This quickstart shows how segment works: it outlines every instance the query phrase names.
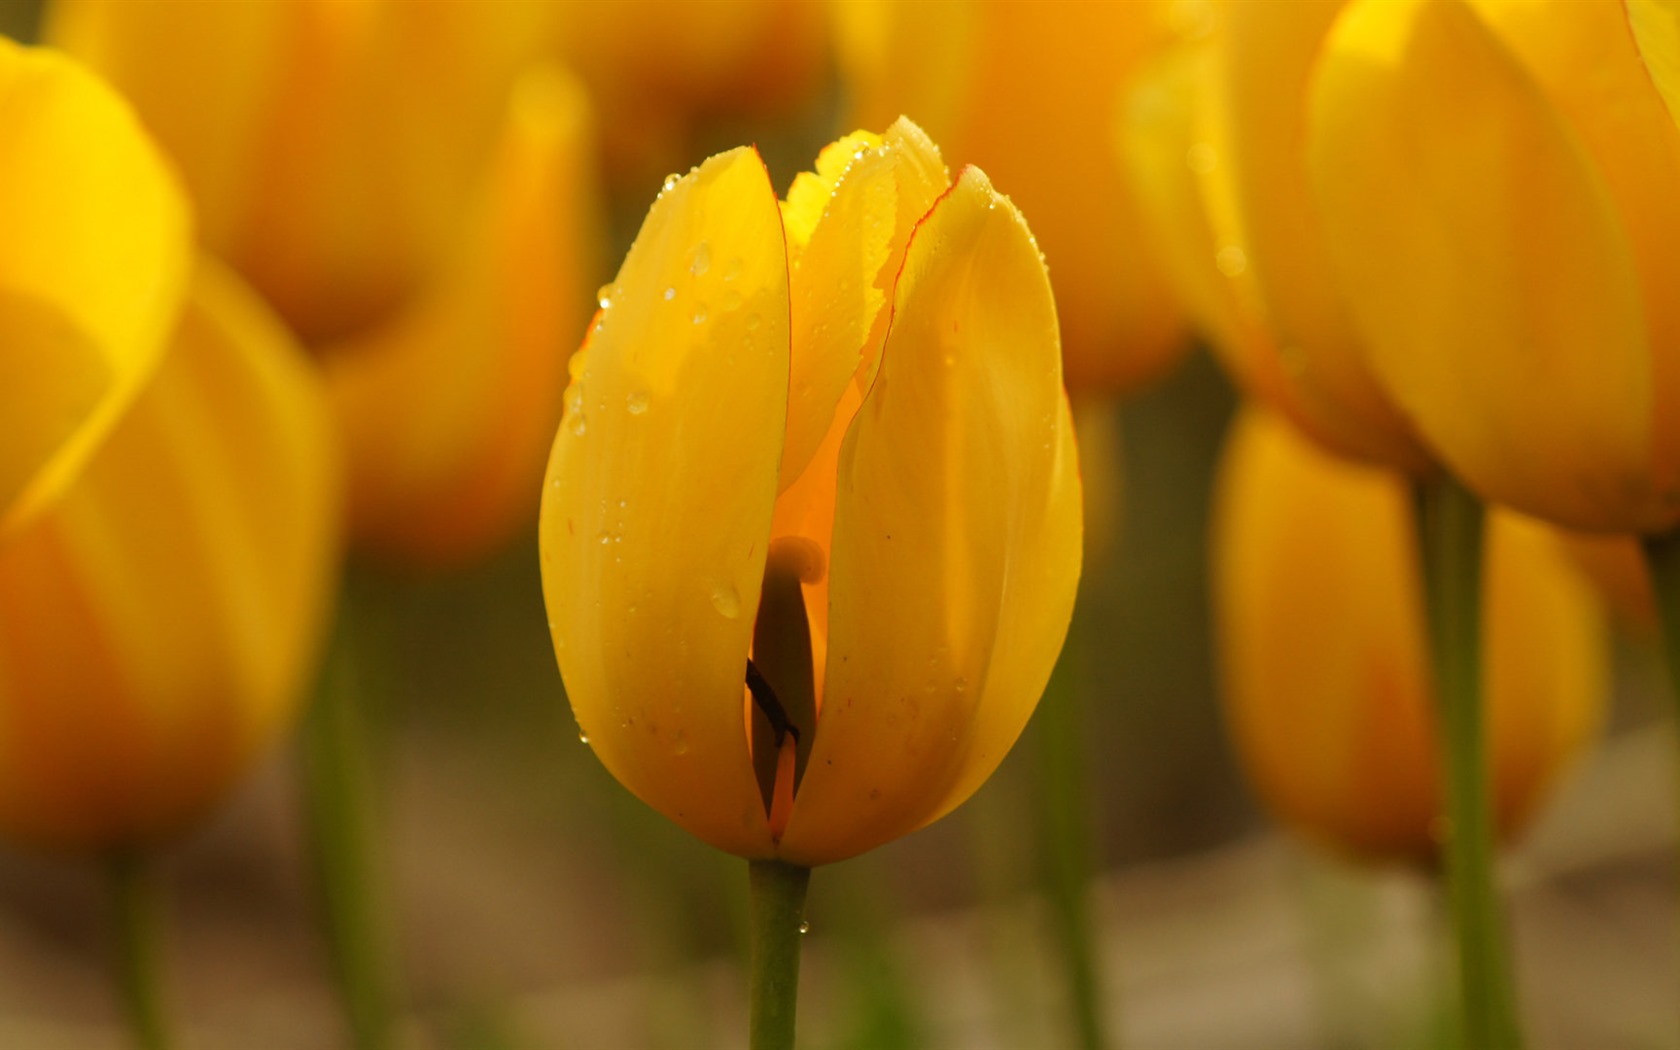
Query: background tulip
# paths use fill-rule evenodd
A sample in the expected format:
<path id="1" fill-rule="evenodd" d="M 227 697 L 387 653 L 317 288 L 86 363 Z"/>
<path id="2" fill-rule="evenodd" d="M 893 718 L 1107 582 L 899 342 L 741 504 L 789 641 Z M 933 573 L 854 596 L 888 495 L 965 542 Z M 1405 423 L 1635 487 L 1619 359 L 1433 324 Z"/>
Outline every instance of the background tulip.
<path id="1" fill-rule="evenodd" d="M 639 796 L 712 845 L 749 858 L 778 858 L 804 866 L 846 858 L 921 826 L 963 801 L 999 761 L 1035 704 L 1067 625 L 1079 563 L 1078 487 L 1070 424 L 1059 380 L 1055 318 L 1042 265 L 1019 215 L 973 168 L 945 193 L 939 155 L 914 126 L 902 121 L 881 138 L 854 136 L 831 148 L 788 194 L 785 240 L 775 194 L 754 151 L 724 153 L 668 186 L 651 212 L 575 365 L 566 419 L 556 439 L 542 518 L 543 573 L 556 651 L 580 727 L 607 767 Z M 776 617 L 808 620 L 808 678 L 784 678 L 779 695 L 810 697 L 808 710 L 789 705 L 800 731 L 797 768 L 757 779 L 767 738 L 748 734 L 753 706 L 741 678 L 748 656 L 768 665 L 786 624 L 764 619 L 773 600 Z"/>
<path id="2" fill-rule="evenodd" d="M 1411 503 L 1401 478 L 1326 455 L 1269 412 L 1250 408 L 1234 425 L 1222 470 L 1214 538 L 1215 582 L 1225 702 L 1231 734 L 1255 788 L 1274 813 L 1307 837 L 1346 853 L 1375 858 L 1431 861 L 1437 853 L 1442 805 L 1432 693 Z M 1607 691 L 1608 657 L 1602 611 L 1594 592 L 1548 528 L 1508 513 L 1489 517 L 1483 620 L 1486 643 L 1483 673 L 1496 822 L 1506 837 L 1520 828 L 1598 728 Z"/>
<path id="3" fill-rule="evenodd" d="M 1239 3 L 1212 5 L 1204 34 L 1157 60 L 1130 84 L 1121 133 L 1122 148 L 1175 286 L 1223 363 L 1248 394 L 1264 400 L 1326 446 L 1347 455 L 1417 473 L 1430 470 L 1431 456 L 1361 356 L 1364 333 L 1354 327 L 1326 256 L 1325 234 L 1311 194 L 1303 148 L 1307 89 L 1323 40 L 1340 8 L 1339 0 L 1294 3 Z"/>
<path id="4" fill-rule="evenodd" d="M 1143 214 L 1110 146 L 1121 85 L 1144 60 L 1174 39 L 1173 6 L 1165 3 L 911 2 L 835 4 L 840 55 L 853 125 L 880 126 L 901 113 L 914 114 L 946 149 L 985 168 L 1033 218 L 1034 230 L 1054 275 L 1068 383 L 1076 391 L 1131 390 L 1168 369 L 1188 346 L 1183 317 L 1146 238 Z"/>
<path id="5" fill-rule="evenodd" d="M 547 47 L 548 11 L 540 5 L 387 0 L 366 4 L 281 0 L 209 5 L 189 19 L 169 0 L 64 0 L 51 8 L 48 36 L 93 65 L 133 100 L 147 126 L 176 161 L 200 214 L 204 244 L 245 276 L 326 364 L 350 455 L 352 533 L 360 545 L 391 563 L 437 569 L 479 560 L 530 522 L 544 450 L 561 411 L 559 333 L 581 325 L 595 275 L 599 233 L 594 134 L 587 98 L 563 70 L 530 65 Z"/>
<path id="6" fill-rule="evenodd" d="M 120 99 L 83 69 L 51 52 L 26 48 L 0 38 L 0 105 L 8 115 L 0 143 L 0 225 L 6 232 L 0 248 L 0 512 L 0 532 L 10 531 L 68 484 L 149 376 L 163 348 L 187 276 L 190 246 L 189 215 L 173 178 Z"/>
<path id="7" fill-rule="evenodd" d="M 1452 470 L 1485 497 L 1552 520 L 1584 528 L 1659 531 L 1680 522 L 1680 302 L 1672 293 L 1680 274 L 1674 236 L 1680 229 L 1680 132 L 1657 84 L 1672 82 L 1673 67 L 1650 61 L 1641 46 L 1655 43 L 1620 4 L 1467 4 L 1356 3 L 1336 22 L 1314 80 L 1307 126 L 1311 175 L 1336 275 L 1362 331 L 1369 368 Z"/>
<path id="8" fill-rule="evenodd" d="M 0 831 L 28 843 L 78 851 L 105 851 L 153 844 L 197 818 L 280 736 L 297 711 L 335 576 L 337 544 L 335 459 L 322 392 L 282 328 L 231 276 L 201 265 L 165 360 L 70 489 L 0 551 Z"/>

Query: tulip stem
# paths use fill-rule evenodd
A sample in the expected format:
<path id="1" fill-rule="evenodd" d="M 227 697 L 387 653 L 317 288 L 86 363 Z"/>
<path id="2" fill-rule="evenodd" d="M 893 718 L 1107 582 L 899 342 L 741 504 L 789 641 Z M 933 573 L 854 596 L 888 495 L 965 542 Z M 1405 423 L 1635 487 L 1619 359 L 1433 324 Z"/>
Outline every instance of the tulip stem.
<path id="1" fill-rule="evenodd" d="M 136 1047 L 146 1050 L 168 1050 L 172 1045 L 163 1006 L 161 961 L 164 926 L 161 905 L 155 885 L 150 879 L 142 857 L 127 850 L 114 853 L 107 862 L 112 895 L 117 976 Z"/>
<path id="2" fill-rule="evenodd" d="M 1039 817 L 1046 842 L 1044 876 L 1079 1040 L 1077 1045 L 1087 1050 L 1097 1050 L 1110 1045 L 1105 1031 L 1103 1003 L 1089 898 L 1092 863 L 1092 793 L 1083 752 L 1085 725 L 1076 675 L 1081 649 L 1082 624 L 1076 615 L 1038 710 Z"/>
<path id="3" fill-rule="evenodd" d="M 805 930 L 804 909 L 811 869 L 772 860 L 749 861 L 750 905 L 750 970 L 749 981 L 751 1050 L 790 1050 L 794 1045 L 795 1021 L 799 975 L 801 938 Z"/>
<path id="4" fill-rule="evenodd" d="M 1677 705 L 1676 714 L 1680 717 L 1680 529 L 1666 534 L 1644 537 L 1643 548 L 1659 613 L 1659 619 L 1665 658 L 1673 687 L 1671 692 Z"/>
<path id="5" fill-rule="evenodd" d="M 1451 479 L 1425 485 L 1420 498 L 1420 537 L 1438 718 L 1445 772 L 1445 869 L 1457 943 L 1458 977 L 1457 1007 L 1464 1046 L 1488 1050 L 1504 1050 L 1521 1046 L 1507 955 L 1503 917 L 1495 883 L 1493 818 L 1481 695 L 1481 608 L 1483 509 L 1477 498 Z"/>
<path id="6" fill-rule="evenodd" d="M 384 1050 L 392 1045 L 394 982 L 393 947 L 380 901 L 373 836 L 372 787 L 353 681 L 348 614 L 342 609 L 321 686 L 304 722 L 300 742 L 306 822 L 319 902 L 335 980 L 357 1050 Z"/>

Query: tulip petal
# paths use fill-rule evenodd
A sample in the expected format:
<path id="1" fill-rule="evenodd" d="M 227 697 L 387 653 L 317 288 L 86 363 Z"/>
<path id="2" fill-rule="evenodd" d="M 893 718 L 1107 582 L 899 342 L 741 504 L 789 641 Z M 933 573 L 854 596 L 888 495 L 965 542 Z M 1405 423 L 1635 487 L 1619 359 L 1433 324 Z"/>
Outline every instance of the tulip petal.
<path id="1" fill-rule="evenodd" d="M 773 848 L 746 741 L 744 677 L 770 535 L 787 402 L 789 323 L 788 273 L 778 203 L 759 155 L 749 148 L 714 156 L 661 195 L 643 225 L 586 346 L 574 355 L 564 417 L 550 459 L 540 524 L 544 591 L 560 668 L 578 723 L 606 767 L 635 794 L 708 843 L 741 856 L 769 856 Z"/>
<path id="2" fill-rule="evenodd" d="M 204 264 L 198 274 L 167 357 L 72 486 L 0 552 L 0 827 L 29 841 L 82 851 L 148 844 L 179 829 L 216 799 L 297 712 L 336 576 L 340 488 L 329 418 L 316 375 L 267 308 L 226 273 Z"/>
<path id="3" fill-rule="evenodd" d="M 847 436 L 840 460 L 830 579 L 829 637 L 823 702 L 813 749 L 779 853 L 792 863 L 815 864 L 849 857 L 926 824 L 994 767 L 1035 706 L 1065 634 L 1080 565 L 1077 469 L 1061 376 L 1055 312 L 1045 268 L 1020 214 L 971 167 L 915 230 L 894 294 L 894 309 L 877 376 Z"/>
<path id="4" fill-rule="evenodd" d="M 0 147 L 0 229 L 6 230 L 0 260 L 0 415 L 6 425 L 0 449 L 0 529 L 11 529 L 66 485 L 131 400 L 159 358 L 185 287 L 191 237 L 186 206 L 171 176 L 120 99 L 79 67 L 51 52 L 25 49 L 0 38 L 0 109 L 6 117 Z"/>
<path id="5" fill-rule="evenodd" d="M 1229 4 L 1219 8 L 1225 21 L 1219 41 L 1214 112 L 1208 117 L 1214 162 L 1203 178 L 1206 193 L 1219 202 L 1215 226 L 1226 242 L 1217 248 L 1217 266 L 1263 307 L 1270 345 L 1245 349 L 1250 353 L 1267 350 L 1278 355 L 1277 363 L 1266 367 L 1284 380 L 1293 395 L 1284 403 L 1335 450 L 1415 473 L 1432 465 L 1410 425 L 1361 356 L 1361 335 L 1350 322 L 1326 254 L 1323 224 L 1315 210 L 1301 156 L 1305 114 L 1302 102 L 1315 56 L 1341 5 L 1341 0 L 1304 0 L 1285 4 Z"/>
<path id="6" fill-rule="evenodd" d="M 1675 248 L 1680 236 L 1680 130 L 1668 112 L 1629 30 L 1628 16 L 1614 4 L 1579 4 L 1561 0 L 1538 4 L 1524 0 L 1477 0 L 1472 9 L 1535 79 L 1575 135 L 1614 200 L 1637 269 L 1647 338 L 1651 348 L 1680 347 L 1680 254 Z M 1653 433 L 1655 442 L 1652 484 L 1658 491 L 1680 493 L 1680 354 L 1647 352 L 1655 394 Z"/>
<path id="7" fill-rule="evenodd" d="M 1674 121 L 1680 124 L 1680 4 L 1672 0 L 1625 0 L 1626 12 L 1637 46 L 1652 79 Z"/>
<path id="8" fill-rule="evenodd" d="M 1616 216 L 1614 199 L 1578 140 L 1512 57 L 1463 4 L 1404 2 L 1352 5 L 1331 34 L 1311 96 L 1310 167 L 1340 285 L 1358 319 L 1372 366 L 1447 464 L 1485 497 L 1562 522 L 1590 527 L 1658 528 L 1672 521 L 1647 490 L 1652 456 L 1653 382 L 1633 250 Z"/>
<path id="9" fill-rule="evenodd" d="M 834 189 L 810 227 L 809 241 L 796 260 L 791 280 L 793 332 L 787 442 L 784 449 L 780 485 L 785 490 L 800 476 L 832 426 L 846 426 L 835 410 L 845 386 L 861 370 L 872 366 L 887 324 L 886 302 L 914 226 L 950 184 L 937 149 L 913 122 L 900 118 L 873 147 L 851 136 L 825 151 L 818 170 L 828 170 Z M 823 182 L 813 177 L 804 183 L 802 212 L 808 214 Z M 844 168 L 830 155 L 837 146 L 850 145 Z"/>
<path id="10" fill-rule="evenodd" d="M 353 528 L 358 539 L 385 558 L 427 566 L 468 562 L 527 526 L 537 507 L 545 457 L 560 418 L 567 355 L 556 350 L 587 323 L 594 282 L 591 248 L 596 244 L 597 193 L 592 178 L 592 124 L 581 85 L 554 66 L 530 72 L 512 96 L 504 137 L 463 244 L 427 296 L 369 338 L 325 349 L 326 365 L 339 421 L 350 455 Z"/>

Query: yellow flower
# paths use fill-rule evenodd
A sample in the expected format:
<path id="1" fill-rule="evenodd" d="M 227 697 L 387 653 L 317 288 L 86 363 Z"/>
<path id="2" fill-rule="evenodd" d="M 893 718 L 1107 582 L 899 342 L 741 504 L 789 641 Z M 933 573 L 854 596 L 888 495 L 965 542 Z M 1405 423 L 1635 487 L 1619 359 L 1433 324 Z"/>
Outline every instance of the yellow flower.
<path id="1" fill-rule="evenodd" d="M 1598 530 L 1662 531 L 1680 522 L 1680 198 L 1680 130 L 1673 115 L 1680 87 L 1680 45 L 1672 5 L 1646 3 L 1402 1 L 1351 3 L 1327 37 L 1304 114 L 1310 169 L 1335 274 L 1363 332 L 1370 370 L 1448 466 L 1484 497 L 1563 524 Z"/>
<path id="2" fill-rule="evenodd" d="M 1374 858 L 1431 860 L 1437 852 L 1441 806 L 1435 730 L 1412 504 L 1404 478 L 1327 455 L 1276 416 L 1253 408 L 1237 419 L 1220 477 L 1213 556 L 1225 706 L 1235 746 L 1258 793 L 1280 819 L 1311 839 L 1347 853 Z M 1497 825 L 1505 836 L 1516 833 L 1599 725 L 1608 681 L 1607 635 L 1597 598 L 1549 528 L 1497 510 L 1489 516 L 1485 568 L 1483 688 Z"/>
<path id="3" fill-rule="evenodd" d="M 316 379 L 276 321 L 230 275 L 201 266 L 162 363 L 71 486 L 0 548 L 0 831 L 33 844 L 88 851 L 143 845 L 175 832 L 206 809 L 286 728 L 296 708 L 336 568 L 336 481 L 329 418 Z"/>
<path id="4" fill-rule="evenodd" d="M 564 358 L 553 346 L 585 320 L 598 239 L 592 120 L 581 87 L 559 69 L 527 64 L 544 45 L 548 16 L 538 4 L 469 4 L 443 0 L 254 0 L 183 7 L 165 0 L 61 0 L 51 11 L 48 34 L 113 80 L 178 165 L 199 213 L 204 244 L 249 280 L 326 365 L 350 455 L 352 529 L 361 544 L 389 560 L 429 567 L 471 561 L 530 523 L 545 448 L 560 416 Z"/>
<path id="5" fill-rule="evenodd" d="M 1288 3 L 1234 3 L 1211 6 L 1203 34 L 1154 62 L 1131 86 L 1122 122 L 1122 148 L 1174 286 L 1226 367 L 1246 392 L 1283 412 L 1312 437 L 1344 454 L 1417 473 L 1431 469 L 1433 458 L 1364 362 L 1364 334 L 1353 325 L 1326 257 L 1325 234 L 1308 184 L 1304 149 L 1306 93 L 1324 40 L 1340 3 L 1302 0 Z"/>
<path id="6" fill-rule="evenodd" d="M 1134 70 L 1175 36 L 1167 2 L 1091 3 L 1083 0 L 931 3 L 921 0 L 835 4 L 842 68 L 851 96 L 850 118 L 856 124 L 875 127 L 902 112 L 915 112 L 944 147 L 981 165 L 1012 192 L 1032 219 L 1055 281 L 1069 384 L 1076 392 L 1131 389 L 1160 374 L 1176 362 L 1188 345 L 1182 313 L 1145 236 L 1144 216 L 1110 146 L 1120 87 Z"/>
<path id="7" fill-rule="evenodd" d="M 605 765 L 639 797 L 705 841 L 737 855 L 810 865 L 849 857 L 927 824 L 963 801 L 995 768 L 1034 708 L 1066 631 L 1079 570 L 1081 525 L 1076 456 L 1061 378 L 1055 313 L 1045 269 L 1020 214 L 972 167 L 950 185 L 935 147 L 904 119 L 880 136 L 858 132 L 829 147 L 779 207 L 761 159 L 751 148 L 720 154 L 668 186 L 651 210 L 574 365 L 565 419 L 555 440 L 541 518 L 542 570 L 556 653 L 579 726 Z"/>
<path id="8" fill-rule="evenodd" d="M 0 533 L 9 533 L 63 490 L 142 385 L 159 358 L 188 276 L 191 236 L 188 211 L 175 183 L 121 99 L 85 71 L 50 51 L 26 49 L 0 37 L 0 109 L 7 113 L 0 143 L 0 350 Z"/>

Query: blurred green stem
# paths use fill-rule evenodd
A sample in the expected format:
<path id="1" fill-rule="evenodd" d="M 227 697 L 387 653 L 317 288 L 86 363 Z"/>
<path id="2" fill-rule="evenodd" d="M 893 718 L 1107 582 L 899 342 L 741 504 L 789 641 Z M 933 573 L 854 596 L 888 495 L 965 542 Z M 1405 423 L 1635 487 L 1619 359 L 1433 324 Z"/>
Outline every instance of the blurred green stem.
<path id="1" fill-rule="evenodd" d="M 387 1050 L 392 1044 L 395 973 L 393 945 L 384 913 L 377 872 L 370 770 L 354 683 L 349 606 L 343 606 L 317 696 L 304 723 L 300 743 L 306 821 L 319 902 L 340 997 L 357 1050 Z"/>
<path id="2" fill-rule="evenodd" d="M 805 929 L 804 910 L 811 869 L 771 860 L 749 861 L 750 905 L 750 938 L 749 981 L 751 1050 L 791 1050 L 794 1044 L 801 941 Z"/>
<path id="3" fill-rule="evenodd" d="M 136 1046 L 144 1050 L 167 1050 L 174 1044 L 168 1034 L 162 995 L 161 963 L 164 922 L 155 884 L 149 879 L 144 860 L 135 852 L 121 851 L 108 858 L 108 875 L 111 884 L 118 982 Z"/>
<path id="4" fill-rule="evenodd" d="M 1044 877 L 1054 923 L 1054 933 L 1063 965 L 1081 1048 L 1098 1050 L 1109 1045 L 1104 1026 L 1104 1008 L 1089 897 L 1092 868 L 1092 791 L 1084 760 L 1083 742 L 1086 726 L 1077 679 L 1077 667 L 1082 657 L 1083 625 L 1077 612 L 1038 710 L 1038 816 L 1044 839 Z"/>
<path id="5" fill-rule="evenodd" d="M 1483 1050 L 1504 1050 L 1521 1046 L 1500 904 L 1495 883 L 1494 831 L 1481 693 L 1481 598 L 1483 511 L 1480 501 L 1455 481 L 1445 479 L 1425 484 L 1420 494 L 1420 537 L 1438 717 L 1445 774 L 1445 864 L 1456 937 L 1459 978 L 1458 1010 L 1464 1046 Z"/>
<path id="6" fill-rule="evenodd" d="M 1665 660 L 1673 687 L 1671 693 L 1676 703 L 1676 719 L 1680 721 L 1680 529 L 1662 535 L 1643 538 L 1643 546 L 1658 609 Z"/>

